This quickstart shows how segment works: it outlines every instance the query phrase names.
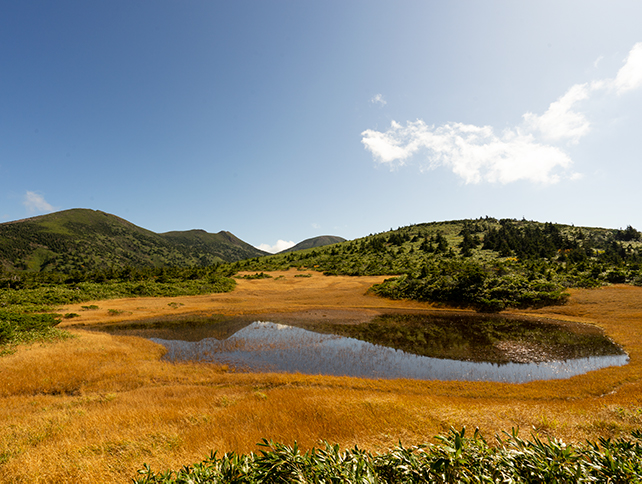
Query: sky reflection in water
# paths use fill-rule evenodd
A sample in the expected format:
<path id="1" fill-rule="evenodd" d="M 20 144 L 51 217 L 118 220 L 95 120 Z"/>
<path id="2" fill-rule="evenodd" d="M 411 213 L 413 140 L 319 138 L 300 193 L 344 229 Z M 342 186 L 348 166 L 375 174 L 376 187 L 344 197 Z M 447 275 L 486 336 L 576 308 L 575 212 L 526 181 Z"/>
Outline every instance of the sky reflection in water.
<path id="1" fill-rule="evenodd" d="M 337 335 L 321 334 L 295 327 L 267 322 L 254 322 L 224 340 L 208 338 L 195 342 L 150 338 L 166 347 L 168 351 L 164 358 L 171 361 L 192 360 L 221 363 L 242 370 L 284 372 L 377 378 L 406 378 L 430 380 L 496 381 L 518 383 L 536 380 L 561 379 L 610 366 L 621 366 L 629 362 L 626 354 L 534 363 L 508 363 L 499 365 L 494 363 L 460 361 L 419 356 L 391 348 Z"/>

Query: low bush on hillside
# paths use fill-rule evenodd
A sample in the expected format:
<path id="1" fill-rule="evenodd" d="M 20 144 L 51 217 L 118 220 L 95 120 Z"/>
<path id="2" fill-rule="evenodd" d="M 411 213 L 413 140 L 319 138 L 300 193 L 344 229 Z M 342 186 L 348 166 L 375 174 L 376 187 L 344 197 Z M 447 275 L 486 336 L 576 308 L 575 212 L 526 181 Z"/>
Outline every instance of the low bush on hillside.
<path id="1" fill-rule="evenodd" d="M 491 447 L 477 431 L 470 439 L 463 428 L 460 432 L 453 429 L 446 437 L 438 437 L 439 443 L 405 448 L 401 445 L 387 453 L 376 455 L 358 448 L 341 451 L 338 445 L 325 444 L 324 448 L 302 453 L 295 443 L 293 447 L 265 440 L 259 445 L 265 449 L 258 454 L 240 455 L 228 452 L 219 458 L 214 452 L 207 460 L 178 470 L 155 473 L 147 465 L 138 472 L 142 476 L 134 482 L 139 484 L 204 483 L 411 483 L 471 483 L 490 482 L 513 483 L 540 483 L 639 482 L 642 477 L 642 431 L 633 432 L 630 439 L 602 439 L 582 445 L 568 445 L 556 439 L 545 442 L 534 435 L 530 441 L 521 439 L 516 432 L 497 439 L 497 445 Z"/>
<path id="2" fill-rule="evenodd" d="M 19 333 L 36 332 L 41 332 L 46 331 L 55 326 L 60 322 L 58 315 L 52 314 L 24 314 L 16 311 L 8 310 L 0 310 L 0 344 L 5 344 L 9 342 L 14 341 Z"/>
<path id="3" fill-rule="evenodd" d="M 10 354 L 15 351 L 15 347 L 20 344 L 48 341 L 63 339 L 70 337 L 70 334 L 54 327 L 60 322 L 60 315 L 47 313 L 48 314 L 26 314 L 14 309 L 7 310 L 3 308 L 0 312 L 0 356 Z"/>

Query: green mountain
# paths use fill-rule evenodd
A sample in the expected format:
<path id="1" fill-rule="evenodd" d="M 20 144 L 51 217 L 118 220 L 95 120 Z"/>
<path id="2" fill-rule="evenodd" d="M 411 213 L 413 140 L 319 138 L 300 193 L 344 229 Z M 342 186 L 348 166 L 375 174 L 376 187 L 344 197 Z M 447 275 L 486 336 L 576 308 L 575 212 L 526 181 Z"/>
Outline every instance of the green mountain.
<path id="1" fill-rule="evenodd" d="M 278 254 L 286 253 L 301 250 L 314 248 L 321 247 L 338 243 L 346 242 L 346 239 L 336 236 L 325 235 L 307 239 L 288 249 L 278 252 Z"/>
<path id="2" fill-rule="evenodd" d="M 0 267 L 8 270 L 53 271 L 67 272 L 77 270 L 84 271 L 126 266 L 145 267 L 178 266 L 205 266 L 223 262 L 231 262 L 268 254 L 248 244 L 229 233 L 224 231 L 214 234 L 199 230 L 158 234 L 142 228 L 114 215 L 87 209 L 73 209 L 22 220 L 0 224 Z"/>

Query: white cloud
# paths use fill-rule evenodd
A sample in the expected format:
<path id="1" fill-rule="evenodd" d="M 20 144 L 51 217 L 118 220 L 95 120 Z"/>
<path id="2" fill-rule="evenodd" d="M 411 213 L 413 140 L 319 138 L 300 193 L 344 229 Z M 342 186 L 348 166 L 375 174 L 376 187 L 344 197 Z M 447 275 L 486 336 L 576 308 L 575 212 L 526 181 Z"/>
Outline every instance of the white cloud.
<path id="1" fill-rule="evenodd" d="M 312 223 L 311 226 L 316 230 L 320 229 L 322 227 L 317 223 Z"/>
<path id="2" fill-rule="evenodd" d="M 521 124 L 497 134 L 491 126 L 478 126 L 459 123 L 448 123 L 437 127 L 428 125 L 422 120 L 408 121 L 405 126 L 393 120 L 387 131 L 363 130 L 361 141 L 376 161 L 393 169 L 406 165 L 418 154 L 424 155 L 419 165 L 421 171 L 444 167 L 449 168 L 467 183 L 496 182 L 504 184 L 520 180 L 526 180 L 545 184 L 558 182 L 563 178 L 574 180 L 581 178 L 581 174 L 570 171 L 572 160 L 562 147 L 566 144 L 576 144 L 591 131 L 591 125 L 585 113 L 579 111 L 579 105 L 589 103 L 593 92 L 600 90 L 619 94 L 642 87 L 642 43 L 637 43 L 632 48 L 623 67 L 619 70 L 615 79 L 606 79 L 574 85 L 556 101 L 552 102 L 544 114 L 525 113 Z"/>
<path id="3" fill-rule="evenodd" d="M 387 103 L 384 98 L 382 94 L 378 93 L 380 94 L 377 94 L 371 98 L 370 102 L 374 104 L 380 104 L 381 106 L 385 106 Z"/>
<path id="4" fill-rule="evenodd" d="M 37 193 L 31 191 L 27 191 L 24 198 L 23 203 L 27 210 L 29 214 L 32 214 L 45 212 L 45 213 L 54 211 L 56 209 L 46 201 L 43 196 Z"/>
<path id="5" fill-rule="evenodd" d="M 526 135 L 514 130 L 508 130 L 498 137 L 489 126 L 481 127 L 459 123 L 450 123 L 440 127 L 428 126 L 421 120 L 414 122 L 408 122 L 405 127 L 393 121 L 390 129 L 383 133 L 370 130 L 364 131 L 362 141 L 380 163 L 387 164 L 393 168 L 404 164 L 406 159 L 419 152 L 425 152 L 427 162 L 421 166 L 422 171 L 444 166 L 449 168 L 467 183 L 477 183 L 484 181 L 506 183 L 524 179 L 546 183 L 557 182 L 560 176 L 552 172 L 556 167 L 567 168 L 571 163 L 570 158 L 558 148 L 537 143 L 531 134 Z"/>
<path id="6" fill-rule="evenodd" d="M 642 87 L 642 42 L 635 44 L 629 53 L 625 64 L 618 72 L 614 82 L 614 86 L 618 94 Z"/>
<path id="7" fill-rule="evenodd" d="M 294 246 L 296 242 L 290 241 L 278 240 L 276 244 L 272 246 L 268 244 L 260 244 L 257 248 L 264 251 L 271 253 L 276 253 L 285 250 Z"/>
<path id="8" fill-rule="evenodd" d="M 551 104 L 546 112 L 542 116 L 537 116 L 530 112 L 523 115 L 524 121 L 527 128 L 531 131 L 539 131 L 544 139 L 548 141 L 558 141 L 568 139 L 575 144 L 579 141 L 579 139 L 587 134 L 590 129 L 590 124 L 583 114 L 572 111 L 573 106 L 580 101 L 585 100 L 589 98 L 589 89 L 587 84 L 573 86 L 559 99 Z"/>

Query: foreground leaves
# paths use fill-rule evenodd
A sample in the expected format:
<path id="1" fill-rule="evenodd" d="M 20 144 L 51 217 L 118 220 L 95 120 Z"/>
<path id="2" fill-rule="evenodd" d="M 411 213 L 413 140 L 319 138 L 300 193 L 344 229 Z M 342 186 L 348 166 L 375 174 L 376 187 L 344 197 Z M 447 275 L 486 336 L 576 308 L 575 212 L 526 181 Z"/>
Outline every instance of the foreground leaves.
<path id="1" fill-rule="evenodd" d="M 447 436 L 437 437 L 439 443 L 405 448 L 401 445 L 385 454 L 375 455 L 357 448 L 341 451 L 338 445 L 325 444 L 323 448 L 302 453 L 295 443 L 293 447 L 265 440 L 258 444 L 262 449 L 259 454 L 242 455 L 227 453 L 219 458 L 215 452 L 203 462 L 179 470 L 156 473 L 146 465 L 139 472 L 140 478 L 134 481 L 139 484 L 228 483 L 446 483 L 458 482 L 465 483 L 539 483 L 642 482 L 642 432 L 634 431 L 629 439 L 602 439 L 582 445 L 567 445 L 556 439 L 545 442 L 536 436 L 529 440 L 522 440 L 515 431 L 497 439 L 497 445 L 491 447 L 477 431 L 470 437 L 465 437 L 465 428 L 460 431 L 452 429 Z"/>

